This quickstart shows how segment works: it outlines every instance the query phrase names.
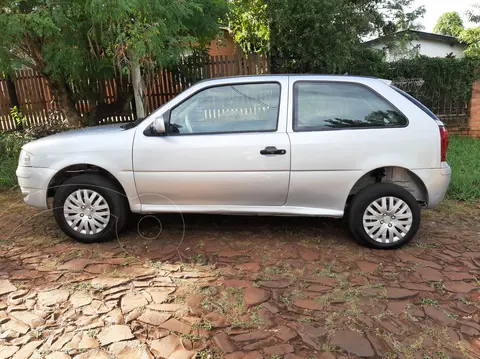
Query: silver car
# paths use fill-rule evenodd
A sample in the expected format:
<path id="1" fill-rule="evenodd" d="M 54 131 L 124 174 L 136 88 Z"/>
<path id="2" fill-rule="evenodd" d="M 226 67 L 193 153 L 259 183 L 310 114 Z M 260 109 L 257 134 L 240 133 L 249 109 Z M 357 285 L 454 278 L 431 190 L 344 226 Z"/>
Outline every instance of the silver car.
<path id="1" fill-rule="evenodd" d="M 451 179 L 451 170 L 446 161 L 448 138 L 446 129 L 433 113 L 415 99 L 393 86 L 390 81 L 364 77 L 303 75 L 299 76 L 280 75 L 224 78 L 201 82 L 185 91 L 144 119 L 124 125 L 110 125 L 71 131 L 51 136 L 26 144 L 21 151 L 17 176 L 26 203 L 45 210 L 49 207 L 47 199 L 53 196 L 53 214 L 60 228 L 70 237 L 86 243 L 108 240 L 124 229 L 129 213 L 161 213 L 165 212 L 340 217 L 347 216 L 352 235 L 362 244 L 377 248 L 396 248 L 409 242 L 420 227 L 421 208 L 435 208 L 443 199 Z"/>

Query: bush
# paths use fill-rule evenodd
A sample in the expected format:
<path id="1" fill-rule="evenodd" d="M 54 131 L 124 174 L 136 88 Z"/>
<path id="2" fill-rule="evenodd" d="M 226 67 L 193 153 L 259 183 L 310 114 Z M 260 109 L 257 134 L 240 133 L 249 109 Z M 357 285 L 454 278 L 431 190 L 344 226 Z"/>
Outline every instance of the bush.
<path id="1" fill-rule="evenodd" d="M 64 121 L 55 113 L 51 113 L 48 121 L 42 124 L 26 128 L 22 130 L 11 131 L 2 133 L 0 131 L 0 189 L 4 190 L 12 188 L 17 185 L 17 180 L 15 172 L 18 164 L 18 159 L 21 148 L 25 143 L 57 133 L 72 129 L 74 128 Z"/>

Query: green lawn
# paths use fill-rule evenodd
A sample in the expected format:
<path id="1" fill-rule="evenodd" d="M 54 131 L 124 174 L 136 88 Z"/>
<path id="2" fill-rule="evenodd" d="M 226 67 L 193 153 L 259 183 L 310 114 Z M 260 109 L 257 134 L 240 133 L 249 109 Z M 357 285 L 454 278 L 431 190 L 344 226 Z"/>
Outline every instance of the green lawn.
<path id="1" fill-rule="evenodd" d="M 480 139 L 476 139 L 464 137 L 451 136 L 447 159 L 452 168 L 453 173 L 452 177 L 452 181 L 447 196 L 451 199 L 474 202 L 480 200 Z"/>
<path id="2" fill-rule="evenodd" d="M 448 161 L 452 167 L 453 171 L 453 175 L 452 182 L 447 197 L 450 199 L 473 202 L 480 200 L 480 139 L 452 136 L 450 139 L 450 144 L 448 154 Z M 9 138 L 6 143 L 4 136 L 0 135 L 0 190 L 7 190 L 15 187 L 17 184 L 15 173 L 18 161 L 18 152 L 21 145 L 18 140 L 12 140 Z"/>

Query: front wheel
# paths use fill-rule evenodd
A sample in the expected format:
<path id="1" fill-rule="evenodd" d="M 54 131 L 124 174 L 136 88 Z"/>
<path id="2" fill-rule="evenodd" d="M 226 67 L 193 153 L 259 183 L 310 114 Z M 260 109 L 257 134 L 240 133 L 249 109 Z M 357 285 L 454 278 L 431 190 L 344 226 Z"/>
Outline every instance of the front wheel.
<path id="1" fill-rule="evenodd" d="M 61 185 L 56 192 L 54 198 L 54 206 L 53 211 L 56 222 L 65 234 L 74 239 L 80 242 L 87 243 L 102 242 L 113 238 L 124 229 L 128 215 L 128 203 L 126 198 L 116 184 L 103 176 L 96 174 L 83 174 L 78 176 L 71 178 Z"/>
<path id="2" fill-rule="evenodd" d="M 361 243 L 370 247 L 381 249 L 392 249 L 400 247 L 411 241 L 419 229 L 421 218 L 421 213 L 419 204 L 410 192 L 399 186 L 388 183 L 379 183 L 368 186 L 355 195 L 352 201 L 348 218 L 350 230 L 356 239 Z"/>

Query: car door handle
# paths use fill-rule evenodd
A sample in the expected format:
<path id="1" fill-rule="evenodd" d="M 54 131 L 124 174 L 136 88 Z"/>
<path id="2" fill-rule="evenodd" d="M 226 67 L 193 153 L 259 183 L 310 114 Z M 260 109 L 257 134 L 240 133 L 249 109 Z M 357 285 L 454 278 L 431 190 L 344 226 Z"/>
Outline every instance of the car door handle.
<path id="1" fill-rule="evenodd" d="M 286 150 L 282 149 L 277 149 L 277 148 L 273 146 L 269 146 L 259 152 L 262 155 L 284 155 L 286 154 Z"/>

